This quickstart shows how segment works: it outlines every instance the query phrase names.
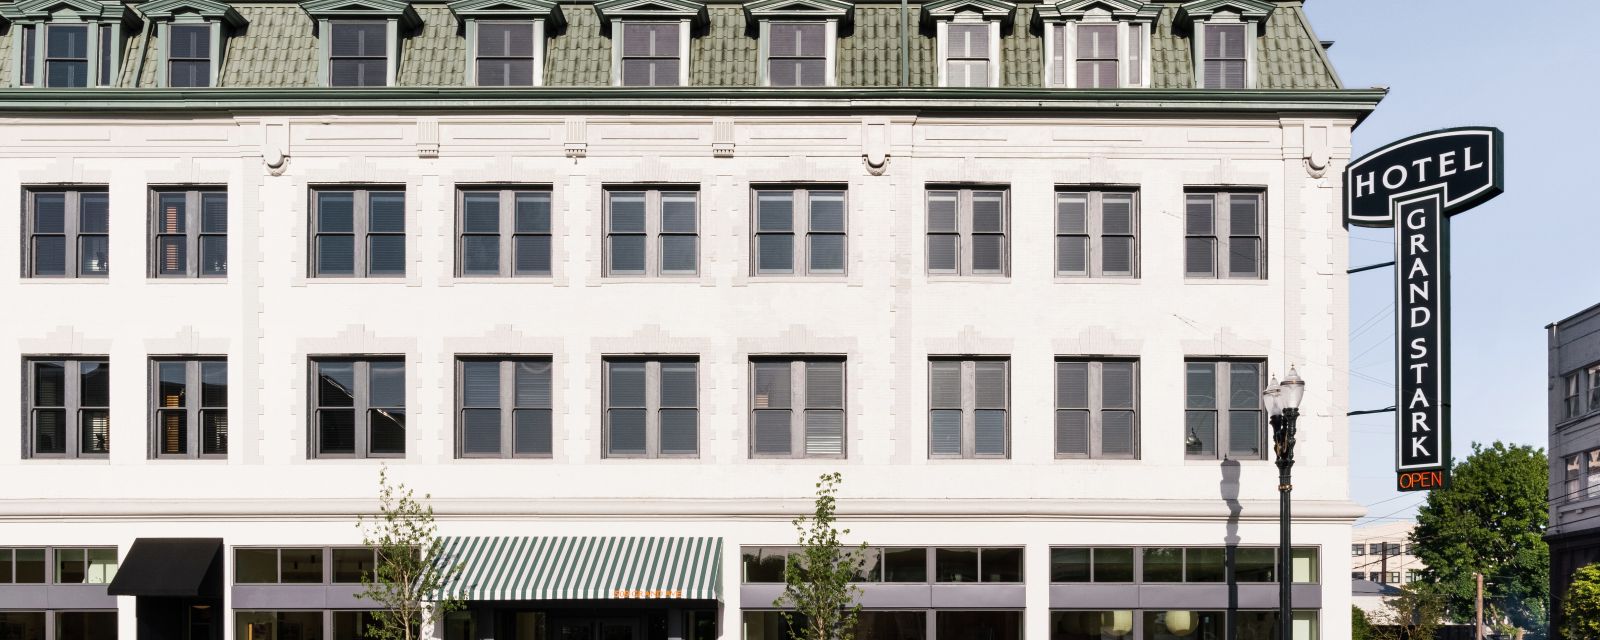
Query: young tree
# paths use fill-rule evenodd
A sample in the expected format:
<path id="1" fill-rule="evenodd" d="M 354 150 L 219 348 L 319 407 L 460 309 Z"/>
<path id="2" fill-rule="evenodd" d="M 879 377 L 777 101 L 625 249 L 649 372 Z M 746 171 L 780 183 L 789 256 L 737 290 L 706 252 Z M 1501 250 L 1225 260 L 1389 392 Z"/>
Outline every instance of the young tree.
<path id="1" fill-rule="evenodd" d="M 1562 636 L 1567 639 L 1600 638 L 1600 564 L 1591 564 L 1580 568 L 1575 572 L 1562 606 L 1564 619 L 1560 627 Z"/>
<path id="2" fill-rule="evenodd" d="M 1443 624 L 1447 606 L 1445 598 L 1427 586 L 1414 584 L 1401 589 L 1401 593 L 1386 602 L 1386 609 L 1376 614 L 1371 622 L 1370 637 L 1374 640 L 1417 640 L 1434 638 L 1436 632 Z"/>
<path id="3" fill-rule="evenodd" d="M 1365 612 L 1358 607 L 1352 606 L 1352 640 L 1372 640 L 1372 633 L 1371 624 Z"/>
<path id="4" fill-rule="evenodd" d="M 843 476 L 838 472 L 822 475 L 816 485 L 816 496 L 813 515 L 796 518 L 793 523 L 799 533 L 801 550 L 789 558 L 784 570 L 785 590 L 773 605 L 784 609 L 783 615 L 793 640 L 853 640 L 860 607 L 858 603 L 860 590 L 853 582 L 865 556 L 867 546 L 865 542 L 850 550 L 839 540 L 851 531 L 836 529 L 836 493 Z"/>
<path id="5" fill-rule="evenodd" d="M 377 559 L 373 575 L 362 575 L 363 592 L 357 597 L 371 600 L 378 609 L 372 613 L 376 624 L 368 625 L 367 634 L 378 640 L 415 640 L 422 637 L 422 631 L 449 612 L 461 608 L 463 602 L 442 593 L 442 587 L 461 570 L 461 565 L 445 566 L 441 556 L 442 546 L 436 532 L 433 509 L 416 500 L 413 491 L 400 483 L 388 480 L 386 467 L 380 467 L 379 513 L 373 516 L 359 516 L 357 526 L 363 533 L 363 544 L 376 550 Z M 424 494 L 423 500 L 431 499 L 431 495 Z"/>
<path id="6" fill-rule="evenodd" d="M 1548 462 L 1542 449 L 1496 443 L 1486 448 L 1474 442 L 1472 455 L 1452 468 L 1449 488 L 1432 490 L 1420 512 L 1411 539 L 1417 546 L 1416 556 L 1426 565 L 1421 579 L 1446 599 L 1447 612 L 1457 620 L 1473 620 L 1477 572 L 1488 576 L 1485 587 L 1485 620 L 1505 635 L 1543 637 L 1549 608 L 1549 549 L 1543 538 L 1547 523 Z"/>

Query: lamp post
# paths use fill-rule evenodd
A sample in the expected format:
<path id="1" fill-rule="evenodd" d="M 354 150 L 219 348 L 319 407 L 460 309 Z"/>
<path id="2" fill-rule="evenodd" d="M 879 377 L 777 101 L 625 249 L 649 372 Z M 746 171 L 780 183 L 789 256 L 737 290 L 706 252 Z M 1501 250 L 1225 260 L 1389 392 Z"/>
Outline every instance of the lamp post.
<path id="1" fill-rule="evenodd" d="M 1278 488 L 1280 495 L 1280 535 L 1278 576 L 1280 585 L 1280 627 L 1279 640 L 1292 639 L 1291 556 L 1291 470 L 1294 460 L 1295 435 L 1300 403 L 1304 393 L 1305 384 L 1292 365 L 1286 377 L 1280 384 L 1275 378 L 1263 393 L 1263 402 L 1270 416 L 1277 467 L 1280 471 Z"/>

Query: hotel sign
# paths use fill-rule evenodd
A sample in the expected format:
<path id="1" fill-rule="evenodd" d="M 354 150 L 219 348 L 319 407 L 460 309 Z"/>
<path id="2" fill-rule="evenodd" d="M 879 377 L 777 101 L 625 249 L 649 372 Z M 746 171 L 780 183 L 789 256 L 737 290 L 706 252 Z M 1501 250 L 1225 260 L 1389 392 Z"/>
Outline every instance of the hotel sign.
<path id="1" fill-rule="evenodd" d="M 1503 191 L 1503 135 L 1497 128 L 1472 127 L 1429 132 L 1401 140 L 1364 156 L 1347 167 L 1344 177 L 1346 225 L 1395 228 L 1397 313 L 1396 448 L 1397 490 L 1414 491 L 1444 487 L 1447 483 L 1450 460 L 1449 289 L 1449 217 L 1495 197 Z"/>

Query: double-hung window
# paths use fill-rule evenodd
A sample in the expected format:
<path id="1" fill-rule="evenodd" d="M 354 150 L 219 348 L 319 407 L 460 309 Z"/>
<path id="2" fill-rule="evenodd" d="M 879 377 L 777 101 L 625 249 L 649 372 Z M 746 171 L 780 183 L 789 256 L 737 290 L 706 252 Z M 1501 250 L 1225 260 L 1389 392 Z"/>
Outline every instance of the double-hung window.
<path id="1" fill-rule="evenodd" d="M 457 361 L 457 429 L 458 457 L 550 457 L 552 449 L 552 361 L 548 358 L 464 357 Z"/>
<path id="2" fill-rule="evenodd" d="M 1261 404 L 1264 362 L 1248 360 L 1191 360 L 1186 362 L 1186 407 L 1185 434 L 1186 454 L 1189 458 L 1212 459 L 1263 459 L 1265 455 L 1265 433 L 1266 417 Z"/>
<path id="3" fill-rule="evenodd" d="M 630 21 L 619 24 L 622 30 L 621 69 L 619 84 L 623 86 L 678 86 L 684 83 L 681 76 L 687 70 L 683 63 L 681 42 L 685 23 L 678 21 L 663 22 L 641 21 Z"/>
<path id="4" fill-rule="evenodd" d="M 151 224 L 153 246 L 151 250 L 151 275 L 158 277 L 221 277 L 227 274 L 228 195 L 224 190 L 158 190 L 153 193 Z"/>
<path id="5" fill-rule="evenodd" d="M 771 21 L 769 28 L 767 70 L 767 78 L 769 86 L 823 86 L 828 84 L 826 50 L 831 30 L 826 22 L 803 22 Z"/>
<path id="6" fill-rule="evenodd" d="M 698 453 L 698 361 L 693 358 L 606 358 L 605 363 L 605 423 L 604 436 L 606 457 L 696 457 Z"/>
<path id="7" fill-rule="evenodd" d="M 1265 278 L 1266 227 L 1262 194 L 1258 192 L 1192 192 L 1186 195 L 1185 218 L 1185 276 L 1191 278 L 1256 279 Z"/>
<path id="8" fill-rule="evenodd" d="M 1078 88 L 1145 87 L 1148 34 L 1148 22 L 1093 21 L 1080 20 L 1050 25 L 1051 60 L 1048 69 L 1050 86 Z"/>
<path id="9" fill-rule="evenodd" d="M 1137 360 L 1120 360 L 1061 359 L 1056 362 L 1056 426 L 1055 451 L 1057 457 L 1137 458 L 1139 437 Z"/>
<path id="10" fill-rule="evenodd" d="M 399 277 L 406 275 L 405 192 L 399 189 L 344 189 L 322 188 L 313 191 L 313 213 L 312 274 L 319 277 Z"/>
<path id="11" fill-rule="evenodd" d="M 167 87 L 212 87 L 211 69 L 212 45 L 212 27 L 207 24 L 173 24 L 167 28 Z"/>
<path id="12" fill-rule="evenodd" d="M 26 192 L 25 236 L 26 276 L 34 277 L 104 277 L 108 274 L 109 232 L 109 201 L 106 191 L 77 189 L 55 190 L 37 189 Z"/>
<path id="13" fill-rule="evenodd" d="M 1587 368 L 1588 388 L 1587 399 L 1589 412 L 1600 410 L 1600 364 Z"/>
<path id="14" fill-rule="evenodd" d="M 845 191 L 837 189 L 802 188 L 776 190 L 758 189 L 755 194 L 755 236 L 754 241 L 755 269 L 756 275 L 837 275 L 845 273 L 846 223 Z"/>
<path id="15" fill-rule="evenodd" d="M 927 194 L 927 236 L 928 270 L 929 274 L 1006 275 L 1008 267 L 1008 206 L 1006 190 L 990 188 L 932 189 Z"/>
<path id="16" fill-rule="evenodd" d="M 1079 24 L 1076 30 L 1075 62 L 1076 86 L 1082 88 L 1115 88 L 1120 86 L 1119 64 L 1118 26 L 1113 24 L 1087 25 Z"/>
<path id="17" fill-rule="evenodd" d="M 1138 277 L 1138 194 L 1131 192 L 1081 191 L 1059 191 L 1056 196 L 1057 261 L 1056 275 L 1062 276 L 1115 277 Z"/>
<path id="18" fill-rule="evenodd" d="M 538 50 L 541 38 L 537 20 L 478 20 L 476 28 L 477 41 L 475 63 L 476 83 L 480 86 L 534 86 L 539 84 L 535 78 Z"/>
<path id="19" fill-rule="evenodd" d="M 106 358 L 78 357 L 74 358 L 31 358 L 25 361 L 28 388 L 25 395 L 29 425 L 27 434 L 29 456 L 36 458 L 105 458 L 109 452 L 109 363 Z"/>
<path id="20" fill-rule="evenodd" d="M 929 449 L 931 458 L 1009 458 L 1009 358 L 986 358 L 936 357 L 929 360 Z"/>
<path id="21" fill-rule="evenodd" d="M 153 388 L 151 446 L 155 458 L 225 458 L 228 451 L 228 366 L 224 358 L 159 358 L 151 361 Z"/>
<path id="22" fill-rule="evenodd" d="M 1236 24 L 1204 24 L 1204 41 L 1202 66 L 1203 88 L 1214 89 L 1248 89 L 1248 47 L 1247 39 L 1252 25 L 1240 23 Z"/>
<path id="23" fill-rule="evenodd" d="M 1582 414 L 1582 399 L 1580 393 L 1582 374 L 1578 372 L 1574 372 L 1564 377 L 1563 383 L 1564 393 L 1564 418 L 1573 418 Z"/>
<path id="24" fill-rule="evenodd" d="M 328 54 L 328 79 L 330 86 L 342 87 L 384 86 L 388 84 L 388 41 L 389 24 L 385 21 L 353 21 L 343 20 L 328 23 L 330 30 Z"/>
<path id="25" fill-rule="evenodd" d="M 606 276 L 621 276 L 696 275 L 698 270 L 698 192 L 690 190 L 636 190 L 614 189 L 606 192 L 605 221 Z"/>
<path id="26" fill-rule="evenodd" d="M 326 357 L 311 360 L 312 456 L 319 458 L 354 458 L 404 457 L 406 449 L 406 374 L 404 361 L 398 358 Z"/>
<path id="27" fill-rule="evenodd" d="M 45 27 L 46 40 L 45 55 L 45 83 L 47 87 L 90 87 L 91 32 L 102 29 L 109 35 L 109 30 L 88 24 L 50 24 Z"/>
<path id="28" fill-rule="evenodd" d="M 835 358 L 762 358 L 751 361 L 752 390 L 751 405 L 751 456 L 756 457 L 843 457 L 845 453 L 845 361 Z"/>
<path id="29" fill-rule="evenodd" d="M 460 191 L 458 227 L 459 233 L 457 274 L 463 276 L 548 276 L 551 272 L 551 193 L 547 190 L 523 189 L 474 189 Z"/>
<path id="30" fill-rule="evenodd" d="M 991 49 L 991 26 L 988 21 L 972 23 L 948 23 L 946 34 L 944 67 L 945 87 L 991 87 L 991 67 L 995 64 Z"/>

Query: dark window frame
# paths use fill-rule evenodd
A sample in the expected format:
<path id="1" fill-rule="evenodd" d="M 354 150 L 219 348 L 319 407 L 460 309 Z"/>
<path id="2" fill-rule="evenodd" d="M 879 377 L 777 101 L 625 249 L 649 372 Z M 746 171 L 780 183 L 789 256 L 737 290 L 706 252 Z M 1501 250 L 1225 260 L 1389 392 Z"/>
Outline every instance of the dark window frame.
<path id="1" fill-rule="evenodd" d="M 1009 277 L 1012 256 L 1011 190 L 1009 185 L 930 185 L 924 191 L 925 233 L 925 272 L 932 276 Z M 976 231 L 974 203 L 981 195 L 985 200 L 998 193 L 1000 231 Z M 975 263 L 975 241 L 979 237 L 999 237 L 999 269 L 977 269 Z M 955 241 L 954 269 L 935 268 L 932 262 L 932 248 L 936 237 Z M 948 201 L 953 198 L 955 203 L 955 229 L 934 229 L 933 203 L 935 201 Z"/>
<path id="2" fill-rule="evenodd" d="M 23 277 L 56 279 L 109 278 L 110 238 L 110 206 L 109 193 L 105 185 L 52 185 L 50 186 L 25 187 L 23 191 L 24 202 L 22 219 L 23 263 Z M 42 237 L 61 237 L 63 245 L 63 270 L 61 274 L 39 273 L 37 240 Z M 61 195 L 62 201 L 62 229 L 60 233 L 38 231 L 37 216 L 39 196 Z M 87 232 L 82 230 L 83 200 L 84 195 L 98 195 L 104 198 L 106 205 L 106 230 L 102 232 Z M 81 256 L 83 239 L 93 237 L 103 238 L 106 245 L 106 251 L 101 270 L 84 270 Z"/>
<path id="3" fill-rule="evenodd" d="M 1055 276 L 1059 278 L 1099 278 L 1140 279 L 1141 252 L 1140 248 L 1141 206 L 1140 190 L 1135 189 L 1057 187 L 1055 205 L 1056 263 Z M 1127 197 L 1129 202 L 1129 233 L 1106 233 L 1105 228 L 1105 203 L 1108 196 L 1116 198 Z M 1107 238 L 1126 238 L 1129 243 L 1129 270 L 1125 272 L 1108 271 L 1105 267 L 1105 247 Z M 1067 239 L 1080 238 L 1085 246 L 1083 271 L 1078 272 L 1063 269 L 1063 249 Z M 1065 226 L 1063 208 L 1073 197 L 1082 197 L 1084 206 L 1084 226 L 1082 232 L 1071 230 Z"/>
<path id="4" fill-rule="evenodd" d="M 212 77 L 212 58 L 217 54 L 218 43 L 212 41 L 213 30 L 210 21 L 200 23 L 171 23 L 167 25 L 163 44 L 166 48 L 166 78 L 168 87 L 185 87 L 202 88 L 214 86 L 217 80 Z M 204 56 L 193 55 L 181 57 L 175 55 L 173 47 L 179 30 L 192 31 L 204 34 L 201 40 L 206 52 Z M 206 71 L 203 84 L 173 83 L 175 63 L 203 63 Z"/>
<path id="5" fill-rule="evenodd" d="M 1194 453 L 1185 445 L 1185 458 L 1191 460 L 1266 460 L 1270 451 L 1267 429 L 1268 419 L 1264 404 L 1260 402 L 1260 395 L 1266 384 L 1267 358 L 1237 357 L 1191 357 L 1184 360 L 1185 374 L 1185 413 L 1184 432 L 1185 439 L 1192 433 L 1188 420 L 1189 414 L 1209 412 L 1216 416 L 1214 423 L 1214 451 L 1210 453 Z M 1234 452 L 1230 443 L 1232 431 L 1231 411 L 1254 412 L 1258 415 L 1256 437 L 1259 450 L 1255 455 L 1239 455 Z M 1232 367 L 1236 364 L 1256 366 L 1261 389 L 1254 389 L 1258 402 L 1256 408 L 1231 407 L 1232 385 Z M 1191 365 L 1211 365 L 1214 378 L 1213 406 L 1208 408 L 1189 407 L 1188 370 Z"/>
<path id="6" fill-rule="evenodd" d="M 476 19 L 477 39 L 471 52 L 475 86 L 515 86 L 519 87 L 538 86 L 542 84 L 538 75 L 538 59 L 544 49 L 539 26 L 543 19 L 527 19 L 486 18 Z M 530 33 L 531 49 L 528 56 L 510 55 L 509 50 L 503 55 L 483 55 L 484 40 L 482 36 L 482 29 L 484 25 L 526 27 Z M 517 60 L 529 60 L 529 75 L 526 82 L 513 82 L 508 71 L 506 75 L 507 82 L 503 84 L 485 84 L 483 81 L 482 62 L 497 62 L 506 63 Z"/>
<path id="7" fill-rule="evenodd" d="M 699 459 L 703 447 L 704 432 L 702 384 L 705 380 L 700 358 L 695 355 L 619 355 L 603 357 L 602 376 L 601 457 L 605 459 Z M 691 407 L 664 406 L 662 400 L 662 379 L 661 368 L 663 364 L 694 364 L 696 399 L 692 408 L 695 413 L 695 450 L 691 452 L 664 452 L 661 447 L 661 415 L 664 410 L 683 410 Z M 612 406 L 611 371 L 616 364 L 644 364 L 644 406 Z M 646 442 L 644 451 L 612 451 L 612 410 L 645 410 L 644 430 Z"/>
<path id="8" fill-rule="evenodd" d="M 374 407 L 371 403 L 371 365 L 375 363 L 397 363 L 402 365 L 402 372 L 409 378 L 411 374 L 408 360 L 402 355 L 359 355 L 316 355 L 308 358 L 308 458 L 313 459 L 405 459 L 410 451 L 411 434 L 408 426 L 402 424 L 402 452 L 375 452 L 371 450 L 371 411 L 387 408 L 397 408 L 409 412 L 409 403 L 396 407 Z M 321 365 L 351 363 L 355 388 L 351 390 L 352 402 L 349 407 L 333 406 L 324 407 L 319 400 Z M 320 414 L 324 410 L 351 410 L 353 414 L 352 430 L 353 434 L 352 452 L 323 452 Z M 402 403 L 409 398 L 409 388 L 403 383 Z"/>
<path id="9" fill-rule="evenodd" d="M 846 185 L 805 185 L 801 186 L 758 186 L 752 188 L 750 225 L 751 233 L 750 251 L 751 276 L 795 277 L 815 276 L 832 277 L 849 275 L 849 220 L 850 216 L 848 190 Z M 761 203 L 764 196 L 775 196 L 788 194 L 791 211 L 790 229 L 763 231 L 761 223 Z M 790 268 L 786 270 L 778 269 L 763 269 L 761 262 L 761 242 L 764 237 L 787 236 L 790 240 Z M 816 230 L 811 212 L 814 195 L 829 198 L 835 195 L 839 198 L 841 210 L 841 223 L 838 230 Z M 817 268 L 813 263 L 812 237 L 838 237 L 841 244 L 841 265 L 839 269 Z"/>
<path id="10" fill-rule="evenodd" d="M 1270 253 L 1266 190 L 1258 188 L 1229 188 L 1190 189 L 1185 191 L 1184 210 L 1184 277 L 1190 279 L 1241 280 L 1265 280 L 1269 278 L 1268 260 Z M 1256 199 L 1255 235 L 1234 233 L 1233 224 L 1233 198 Z M 1252 239 L 1256 243 L 1254 272 L 1235 272 L 1233 266 L 1233 244 L 1244 239 Z M 1197 270 L 1189 261 L 1192 243 L 1206 241 L 1210 247 L 1210 269 L 1206 271 Z M 1210 214 L 1210 230 L 1201 230 L 1191 226 L 1194 221 L 1189 217 L 1190 206 L 1209 200 Z"/>
<path id="11" fill-rule="evenodd" d="M 1008 459 L 1012 458 L 1013 436 L 1013 418 L 1010 407 L 1012 380 L 1011 358 L 1007 356 L 929 355 L 927 362 L 927 426 L 928 458 L 933 459 Z M 934 368 L 941 363 L 957 363 L 960 367 L 961 384 L 962 444 L 960 453 L 937 453 L 934 449 L 934 412 L 956 410 L 951 407 L 937 407 L 934 396 Z M 1004 407 L 978 407 L 976 374 L 977 364 L 999 363 L 1002 367 L 1004 378 Z M 1004 413 L 1004 453 L 977 453 L 977 412 L 982 411 L 998 411 Z"/>
<path id="12" fill-rule="evenodd" d="M 333 185 L 315 185 L 309 189 L 307 263 L 308 277 L 315 279 L 406 279 L 410 274 L 409 220 L 411 203 L 406 185 Z M 351 231 L 320 231 L 320 195 L 333 193 L 350 193 L 352 198 Z M 371 199 L 374 194 L 400 194 L 402 210 L 402 228 L 401 232 L 383 231 L 371 232 Z M 321 254 L 318 241 L 324 237 L 350 236 L 352 246 L 351 273 L 321 272 Z M 403 273 L 376 272 L 373 268 L 370 247 L 373 237 L 401 237 Z"/>
<path id="13" fill-rule="evenodd" d="M 1140 360 L 1136 357 L 1104 357 L 1058 356 L 1055 361 L 1054 373 L 1056 394 L 1055 403 L 1056 420 L 1054 451 L 1056 459 L 1123 459 L 1136 460 L 1141 458 L 1141 373 Z M 1129 365 L 1131 369 L 1131 408 L 1105 408 L 1104 369 L 1107 364 Z M 1108 412 L 1126 412 L 1131 414 L 1130 452 L 1106 454 L 1103 448 L 1104 415 Z M 1060 416 L 1067 411 L 1083 411 L 1088 413 L 1087 430 L 1087 451 L 1083 453 L 1065 452 L 1061 437 Z M 1061 394 L 1063 365 L 1086 364 L 1086 406 L 1065 406 Z"/>
<path id="14" fill-rule="evenodd" d="M 456 193 L 455 236 L 456 255 L 455 262 L 455 275 L 461 278 L 548 278 L 552 276 L 555 259 L 554 228 L 556 215 L 552 190 L 548 185 L 512 186 L 459 186 Z M 497 230 L 493 233 L 468 230 L 466 223 L 468 195 L 496 193 L 499 214 Z M 467 240 L 469 236 L 496 237 L 498 249 L 498 266 L 495 274 L 467 272 Z M 548 263 L 543 271 L 518 272 L 518 240 L 525 238 L 545 238 Z M 519 199 L 526 196 L 536 200 L 543 197 L 547 211 L 544 231 L 518 231 L 517 207 Z"/>
<path id="15" fill-rule="evenodd" d="M 681 20 L 646 19 L 617 20 L 613 25 L 613 31 L 620 27 L 622 38 L 613 38 L 613 46 L 619 47 L 617 58 L 617 86 L 642 87 L 669 87 L 686 86 L 681 80 L 690 61 L 682 56 L 684 38 L 693 38 L 692 29 L 686 34 Z M 663 55 L 659 50 L 652 54 L 630 54 L 626 48 L 627 31 L 637 26 L 651 27 L 669 25 L 675 32 L 675 45 L 669 55 Z M 676 62 L 675 68 L 676 72 L 669 82 L 652 82 L 644 84 L 629 84 L 627 70 L 628 62 L 635 60 L 653 61 L 672 60 Z M 692 42 L 689 48 L 692 56 Z"/>
<path id="16" fill-rule="evenodd" d="M 396 54 L 398 42 L 389 42 L 389 22 L 385 20 L 377 20 L 356 18 L 351 19 L 328 20 L 328 43 L 326 51 L 328 70 L 327 82 L 329 87 L 380 87 L 389 85 L 388 69 L 392 63 L 389 59 Z M 334 32 L 345 26 L 375 26 L 380 26 L 385 41 L 381 44 L 383 56 L 363 55 L 337 55 L 334 50 Z M 383 78 L 381 82 L 374 84 L 364 82 L 355 84 L 340 84 L 335 81 L 334 64 L 340 60 L 348 60 L 365 61 L 382 60 L 384 64 Z"/>
<path id="17" fill-rule="evenodd" d="M 44 86 L 54 88 L 85 88 L 100 85 L 97 79 L 103 77 L 104 70 L 91 78 L 89 70 L 93 67 L 92 61 L 97 58 L 96 50 L 103 44 L 103 37 L 97 32 L 104 31 L 109 33 L 109 27 L 95 23 L 45 23 L 42 57 L 44 74 L 43 82 Z M 49 38 L 51 32 L 58 29 L 64 30 L 75 29 L 82 29 L 84 34 L 84 47 L 85 55 L 81 57 L 56 57 L 50 55 Z M 82 63 L 86 72 L 82 84 L 55 85 L 50 82 L 50 70 L 52 63 Z"/>
<path id="18" fill-rule="evenodd" d="M 110 415 L 109 392 L 106 405 L 85 405 L 82 400 L 81 378 L 83 364 L 97 363 L 106 367 L 109 387 L 109 356 L 101 356 L 72 354 L 68 355 L 27 355 L 23 359 L 24 400 L 22 404 L 24 433 L 23 442 L 23 459 L 109 459 Z M 63 404 L 44 407 L 37 405 L 35 391 L 37 384 L 36 372 L 38 364 L 59 364 L 63 371 Z M 62 425 L 63 435 L 62 452 L 39 452 L 37 415 L 41 410 L 60 410 L 64 418 Z M 84 415 L 86 411 L 103 411 L 107 418 L 105 450 L 87 452 L 83 450 Z"/>
<path id="19" fill-rule="evenodd" d="M 148 245 L 148 278 L 226 278 L 228 253 L 229 199 L 226 187 L 210 186 L 178 187 L 152 187 L 149 198 Z M 161 222 L 163 196 L 179 194 L 184 197 L 183 233 L 164 233 Z M 181 273 L 164 273 L 162 267 L 162 237 L 183 237 L 184 265 Z M 206 240 L 220 238 L 222 243 L 222 268 L 220 272 L 202 268 Z M 223 228 L 219 231 L 206 229 L 205 207 L 207 200 L 215 200 L 219 195 L 224 209 Z"/>
<path id="20" fill-rule="evenodd" d="M 704 251 L 703 224 L 703 201 L 698 185 L 670 186 L 608 185 L 603 188 L 603 204 L 602 276 L 608 278 L 640 278 L 692 279 L 701 276 L 701 264 Z M 642 196 L 644 223 L 643 231 L 615 230 L 613 223 L 613 202 L 619 196 L 631 197 L 636 194 Z M 684 194 L 692 196 L 695 212 L 694 232 L 664 231 L 664 201 L 677 200 Z M 619 270 L 614 268 L 614 256 L 613 239 L 619 237 L 642 237 L 644 242 L 644 270 Z M 694 270 L 667 270 L 664 265 L 666 254 L 664 247 L 665 239 L 688 237 L 694 240 Z"/>
<path id="21" fill-rule="evenodd" d="M 796 27 L 815 26 L 820 28 L 822 40 L 822 52 L 816 55 L 801 55 L 804 51 L 804 43 L 800 43 L 800 52 L 788 54 L 775 53 L 771 48 L 776 38 L 769 38 L 766 48 L 767 55 L 765 60 L 767 85 L 777 87 L 828 86 L 827 49 L 828 41 L 834 37 L 828 21 L 816 19 L 770 19 L 767 32 L 771 34 L 781 25 Z M 822 81 L 818 83 L 808 83 L 804 81 L 804 74 L 796 71 L 794 84 L 779 84 L 773 81 L 774 77 L 773 66 L 777 63 L 785 61 L 799 64 L 813 59 L 822 65 Z"/>
<path id="22" fill-rule="evenodd" d="M 1209 51 L 1199 51 L 1201 62 L 1199 72 L 1204 89 L 1250 89 L 1250 49 L 1249 40 L 1254 36 L 1255 24 L 1250 22 L 1237 23 L 1233 22 L 1225 23 L 1206 23 L 1200 26 L 1206 30 L 1206 49 L 1210 50 L 1213 36 L 1224 32 L 1236 31 L 1240 32 L 1239 57 L 1229 56 L 1224 44 L 1217 44 L 1217 56 L 1212 56 Z M 1240 86 L 1226 86 L 1226 73 L 1221 73 L 1218 80 L 1220 84 L 1216 87 L 1209 81 L 1210 72 L 1207 68 L 1211 62 L 1226 63 L 1237 63 L 1243 66 Z"/>
<path id="23" fill-rule="evenodd" d="M 491 459 L 512 458 L 553 459 L 554 439 L 554 414 L 555 384 L 553 358 L 547 355 L 461 355 L 456 358 L 454 367 L 456 383 L 454 400 L 455 454 L 457 458 L 472 459 Z M 466 451 L 466 411 L 471 410 L 483 410 L 491 407 L 467 407 L 465 370 L 468 363 L 490 363 L 498 365 L 499 402 L 493 409 L 500 412 L 500 451 L 493 453 L 476 453 Z M 530 363 L 550 366 L 550 387 L 547 391 L 550 400 L 545 407 L 519 405 L 517 398 L 517 366 Z M 516 414 L 521 411 L 543 411 L 547 416 L 550 440 L 547 450 L 540 452 L 518 452 Z"/>
<path id="24" fill-rule="evenodd" d="M 151 459 L 227 459 L 228 415 L 228 362 L 226 356 L 177 355 L 177 356 L 151 356 L 148 367 L 150 378 L 149 419 L 149 454 Z M 184 367 L 185 391 L 185 407 L 167 408 L 162 406 L 160 372 L 163 365 L 179 364 Z M 184 452 L 179 453 L 163 453 L 161 444 L 163 434 L 162 415 L 175 409 L 183 411 L 186 427 Z M 224 377 L 224 402 L 221 406 L 205 405 L 203 389 L 206 365 L 221 365 Z M 220 451 L 206 452 L 205 415 L 220 411 L 223 417 Z"/>
<path id="25" fill-rule="evenodd" d="M 749 395 L 748 437 L 747 454 L 750 459 L 847 459 L 849 451 L 848 364 L 846 357 L 841 355 L 807 355 L 803 356 L 752 356 L 749 361 L 748 373 Z M 757 370 L 763 366 L 783 365 L 789 368 L 789 401 L 786 407 L 758 408 L 756 400 L 759 390 Z M 784 411 L 789 413 L 789 450 L 785 452 L 758 452 L 757 440 L 758 416 L 763 411 Z M 808 452 L 809 433 L 807 417 L 813 412 L 838 413 L 840 417 L 839 454 Z M 810 375 L 812 365 L 819 364 L 839 365 L 839 407 L 812 406 Z"/>

